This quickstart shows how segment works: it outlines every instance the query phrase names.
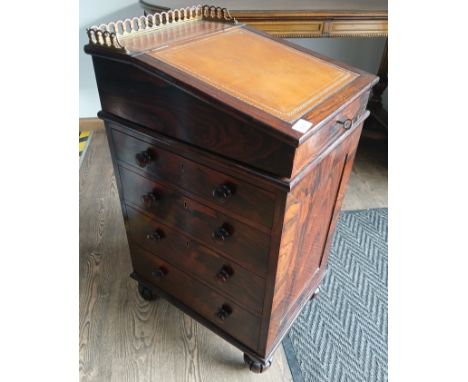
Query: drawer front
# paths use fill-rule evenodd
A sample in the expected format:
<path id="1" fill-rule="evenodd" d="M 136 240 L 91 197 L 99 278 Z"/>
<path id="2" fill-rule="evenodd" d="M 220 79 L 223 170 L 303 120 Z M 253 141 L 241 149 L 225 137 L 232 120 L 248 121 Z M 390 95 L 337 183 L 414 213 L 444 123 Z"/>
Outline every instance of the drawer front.
<path id="1" fill-rule="evenodd" d="M 327 123 L 318 130 L 302 145 L 298 148 L 294 162 L 293 175 L 297 174 L 301 169 L 320 154 L 323 150 L 349 131 L 350 131 L 355 124 L 365 111 L 369 95 L 369 93 L 364 94 L 338 113 Z"/>
<path id="2" fill-rule="evenodd" d="M 237 305 L 231 299 L 227 299 L 162 259 L 147 252 L 134 244 L 131 248 L 132 263 L 134 270 L 139 276 L 163 290 L 174 297 L 250 348 L 256 350 L 259 338 L 260 318 L 248 312 Z"/>
<path id="3" fill-rule="evenodd" d="M 129 239 L 195 277 L 207 283 L 216 290 L 227 294 L 240 305 L 260 314 L 263 310 L 264 280 L 227 258 L 221 256 L 193 240 L 171 229 L 165 225 L 160 224 L 133 208 L 127 205 L 127 221 L 129 228 Z"/>
<path id="4" fill-rule="evenodd" d="M 269 247 L 269 235 L 255 229 L 248 225 L 244 224 L 200 203 L 194 201 L 175 191 L 163 186 L 120 165 L 119 170 L 123 190 L 124 199 L 142 209 L 147 213 L 152 215 L 156 221 L 160 221 L 206 245 L 210 248 L 225 254 L 255 273 L 262 275 L 266 273 Z"/>
<path id="5" fill-rule="evenodd" d="M 202 165 L 167 151 L 159 147 L 140 140 L 113 129 L 112 134 L 118 159 L 125 162 L 142 168 L 155 178 L 175 185 L 197 196 L 217 205 L 226 210 L 269 228 L 272 226 L 275 203 L 274 194 L 255 187 L 245 182 L 221 173 Z"/>

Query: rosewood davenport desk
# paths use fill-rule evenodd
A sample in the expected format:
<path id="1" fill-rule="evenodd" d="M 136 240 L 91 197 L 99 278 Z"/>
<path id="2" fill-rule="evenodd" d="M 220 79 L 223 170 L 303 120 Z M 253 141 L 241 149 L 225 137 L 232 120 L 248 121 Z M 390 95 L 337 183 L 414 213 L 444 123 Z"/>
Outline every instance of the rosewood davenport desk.
<path id="1" fill-rule="evenodd" d="M 225 9 L 207 6 L 196 6 L 107 24 L 89 28 L 86 52 L 92 55 L 102 109 L 99 115 L 105 122 L 127 233 L 135 279 L 141 296 L 148 301 L 160 295 L 244 352 L 244 360 L 252 371 L 261 372 L 270 366 L 273 353 L 303 307 L 314 295 L 325 273 L 330 245 L 364 121 L 369 114 L 366 108 L 371 87 L 378 81 L 375 76 L 320 56 L 306 49 L 280 40 L 239 23 Z"/>

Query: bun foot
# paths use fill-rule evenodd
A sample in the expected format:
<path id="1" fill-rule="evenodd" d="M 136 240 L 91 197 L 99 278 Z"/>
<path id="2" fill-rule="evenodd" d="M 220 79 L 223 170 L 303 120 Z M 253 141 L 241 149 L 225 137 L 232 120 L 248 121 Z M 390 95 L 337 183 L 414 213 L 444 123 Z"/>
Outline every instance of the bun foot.
<path id="1" fill-rule="evenodd" d="M 319 288 L 317 288 L 311 297 L 310 300 L 312 300 L 317 297 L 318 297 L 318 296 L 320 292 Z"/>
<path id="2" fill-rule="evenodd" d="M 265 361 L 254 359 L 250 356 L 248 354 L 244 353 L 244 360 L 245 364 L 249 367 L 249 370 L 255 373 L 262 373 L 268 369 L 271 365 L 272 363 L 272 359 Z"/>
<path id="3" fill-rule="evenodd" d="M 138 291 L 141 297 L 146 301 L 153 301 L 157 299 L 158 297 L 153 291 L 140 283 L 138 285 Z"/>

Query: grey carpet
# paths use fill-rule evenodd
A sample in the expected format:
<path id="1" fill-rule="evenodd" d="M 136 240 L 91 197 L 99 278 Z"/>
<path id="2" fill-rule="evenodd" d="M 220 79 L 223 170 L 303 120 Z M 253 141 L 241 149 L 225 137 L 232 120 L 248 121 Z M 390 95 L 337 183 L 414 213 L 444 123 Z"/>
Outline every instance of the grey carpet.
<path id="1" fill-rule="evenodd" d="M 328 271 L 320 287 L 320 294 L 305 307 L 283 341 L 283 345 L 293 377 L 295 382 L 376 382 L 387 381 L 387 238 L 388 216 L 387 209 L 372 209 L 368 210 L 344 212 L 341 213 L 329 259 Z"/>

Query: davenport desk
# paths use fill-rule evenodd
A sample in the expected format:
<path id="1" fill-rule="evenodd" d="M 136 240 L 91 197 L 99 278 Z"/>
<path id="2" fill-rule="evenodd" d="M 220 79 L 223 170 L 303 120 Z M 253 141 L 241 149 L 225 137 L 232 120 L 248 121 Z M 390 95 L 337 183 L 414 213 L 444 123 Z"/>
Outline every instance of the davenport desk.
<path id="1" fill-rule="evenodd" d="M 315 294 L 324 275 L 334 231 L 364 121 L 370 115 L 366 108 L 371 88 L 377 81 L 376 76 L 334 61 L 246 26 L 232 18 L 226 9 L 210 6 L 195 6 L 88 28 L 89 43 L 84 50 L 92 56 L 102 109 L 98 116 L 105 122 L 130 250 L 133 272 L 141 296 L 149 301 L 160 295 L 244 352 L 244 359 L 251 371 L 262 372 L 270 366 L 273 353 L 304 306 Z"/>

